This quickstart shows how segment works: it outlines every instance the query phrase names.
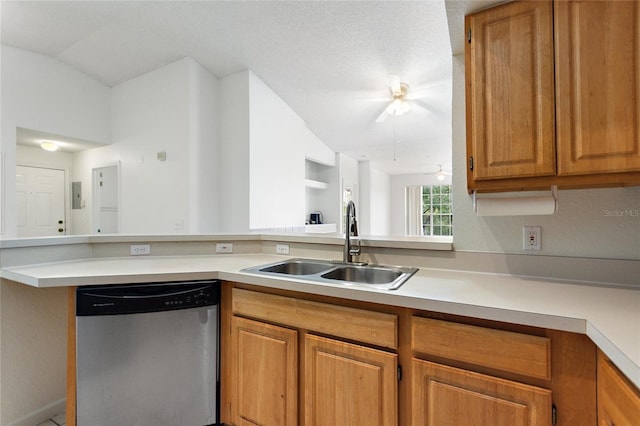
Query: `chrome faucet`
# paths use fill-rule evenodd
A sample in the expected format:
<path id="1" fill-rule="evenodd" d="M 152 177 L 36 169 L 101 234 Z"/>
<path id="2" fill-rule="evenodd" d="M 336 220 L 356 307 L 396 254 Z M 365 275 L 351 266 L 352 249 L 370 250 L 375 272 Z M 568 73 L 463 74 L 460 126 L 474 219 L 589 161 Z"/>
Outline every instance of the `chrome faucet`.
<path id="1" fill-rule="evenodd" d="M 353 201 L 349 201 L 346 210 L 346 216 L 345 243 L 343 255 L 343 262 L 350 263 L 354 263 L 354 256 L 361 254 L 360 238 L 351 239 L 351 237 L 358 237 L 356 213 L 355 205 Z M 352 245 L 352 241 L 357 241 L 357 245 L 355 247 Z"/>

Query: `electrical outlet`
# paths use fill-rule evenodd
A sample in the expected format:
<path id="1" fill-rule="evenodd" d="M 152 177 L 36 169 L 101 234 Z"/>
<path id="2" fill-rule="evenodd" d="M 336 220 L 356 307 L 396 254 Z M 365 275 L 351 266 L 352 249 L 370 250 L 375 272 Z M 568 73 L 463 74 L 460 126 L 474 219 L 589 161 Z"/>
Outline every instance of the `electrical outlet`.
<path id="1" fill-rule="evenodd" d="M 216 246 L 216 253 L 232 253 L 233 251 L 233 244 L 231 243 L 217 243 Z"/>
<path id="2" fill-rule="evenodd" d="M 287 244 L 276 244 L 276 252 L 277 254 L 281 254 L 288 255 L 289 253 L 289 245 Z"/>
<path id="3" fill-rule="evenodd" d="M 523 226 L 523 249 L 537 251 L 541 250 L 541 227 L 537 226 Z"/>
<path id="4" fill-rule="evenodd" d="M 130 248 L 130 255 L 150 255 L 151 252 L 149 244 L 139 244 L 137 245 L 131 245 Z"/>

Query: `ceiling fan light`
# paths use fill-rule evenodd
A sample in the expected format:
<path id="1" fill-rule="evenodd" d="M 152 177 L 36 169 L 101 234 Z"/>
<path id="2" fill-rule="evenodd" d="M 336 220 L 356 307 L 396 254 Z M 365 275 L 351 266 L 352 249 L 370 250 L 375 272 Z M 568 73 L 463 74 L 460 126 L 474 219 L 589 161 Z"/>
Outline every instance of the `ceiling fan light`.
<path id="1" fill-rule="evenodd" d="M 406 102 L 400 99 L 395 99 L 386 109 L 388 114 L 399 116 L 402 115 L 410 110 L 410 105 Z"/>
<path id="2" fill-rule="evenodd" d="M 40 145 L 42 149 L 43 149 L 50 152 L 54 152 L 58 150 L 59 149 L 59 145 L 57 143 L 49 141 L 42 141 Z"/>

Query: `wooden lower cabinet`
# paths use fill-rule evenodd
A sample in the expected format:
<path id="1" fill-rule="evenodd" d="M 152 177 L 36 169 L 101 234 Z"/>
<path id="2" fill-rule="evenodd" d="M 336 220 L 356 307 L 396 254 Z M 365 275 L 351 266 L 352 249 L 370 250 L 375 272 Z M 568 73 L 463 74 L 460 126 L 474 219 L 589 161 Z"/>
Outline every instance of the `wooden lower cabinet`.
<path id="1" fill-rule="evenodd" d="M 226 425 L 243 426 L 486 426 L 640 426 L 640 391 L 618 371 L 586 335 L 341 299 L 274 290 L 268 291 L 247 285 L 227 283 L 224 287 L 221 320 L 221 419 Z M 404 371 L 404 377 L 398 382 L 399 370 Z"/>
<path id="2" fill-rule="evenodd" d="M 422 360 L 414 359 L 412 363 L 412 408 L 412 426 L 471 426 L 480 425 L 503 426 L 528 426 L 551 425 L 552 413 L 551 391 L 545 389 Z"/>
<path id="3" fill-rule="evenodd" d="M 397 355 L 358 345 L 306 334 L 304 341 L 304 382 L 305 426 L 388 426 L 397 425 Z"/>
<path id="4" fill-rule="evenodd" d="M 231 360 L 234 380 L 232 384 L 233 394 L 232 415 L 234 423 L 238 426 L 296 426 L 298 418 L 298 331 L 234 316 L 232 320 L 232 343 L 234 356 Z"/>
<path id="5" fill-rule="evenodd" d="M 605 355 L 600 352 L 598 356 L 597 379 L 597 384 L 598 426 L 636 426 L 640 425 L 640 391 L 631 384 L 617 369 Z"/>

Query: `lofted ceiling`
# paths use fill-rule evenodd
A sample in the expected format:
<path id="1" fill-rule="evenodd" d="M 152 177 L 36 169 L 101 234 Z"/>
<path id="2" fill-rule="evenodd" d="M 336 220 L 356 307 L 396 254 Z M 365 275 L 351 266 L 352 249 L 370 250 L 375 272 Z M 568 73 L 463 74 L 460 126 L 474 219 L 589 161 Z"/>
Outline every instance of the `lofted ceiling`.
<path id="1" fill-rule="evenodd" d="M 9 1 L 0 2 L 1 22 L 0 41 L 4 44 L 54 57 L 108 85 L 113 86 L 187 56 L 193 58 L 219 78 L 244 69 L 250 69 L 276 92 L 306 123 L 309 128 L 334 151 L 344 153 L 358 160 L 369 160 L 378 168 L 391 174 L 435 172 L 439 165 L 451 170 L 451 73 L 452 53 L 447 16 L 463 31 L 461 20 L 467 11 L 490 2 L 449 1 L 439 0 L 401 1 Z M 389 74 L 398 74 L 410 87 L 409 92 L 419 90 L 428 112 L 414 108 L 407 114 L 375 123 L 387 104 L 370 100 L 389 96 Z"/>

